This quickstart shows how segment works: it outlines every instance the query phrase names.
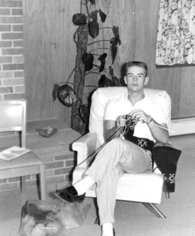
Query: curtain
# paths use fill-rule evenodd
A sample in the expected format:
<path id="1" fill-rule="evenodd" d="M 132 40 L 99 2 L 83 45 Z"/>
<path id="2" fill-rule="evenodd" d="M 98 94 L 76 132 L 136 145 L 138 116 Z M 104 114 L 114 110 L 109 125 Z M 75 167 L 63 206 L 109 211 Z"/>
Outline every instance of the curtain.
<path id="1" fill-rule="evenodd" d="M 195 44 L 195 0 L 161 0 L 160 3 L 159 15 L 158 24 L 157 41 L 156 48 L 156 64 L 159 65 L 169 65 L 169 66 L 177 64 L 195 64 L 195 48 L 194 50 Z"/>

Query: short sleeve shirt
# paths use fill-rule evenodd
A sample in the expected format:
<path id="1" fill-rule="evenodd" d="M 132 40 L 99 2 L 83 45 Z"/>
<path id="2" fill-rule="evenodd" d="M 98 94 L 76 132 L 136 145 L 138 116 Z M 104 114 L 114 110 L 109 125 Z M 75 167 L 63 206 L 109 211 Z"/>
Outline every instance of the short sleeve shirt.
<path id="1" fill-rule="evenodd" d="M 126 115 L 131 111 L 136 109 L 140 109 L 144 111 L 145 113 L 149 115 L 159 124 L 166 123 L 166 120 L 165 115 L 163 109 L 161 105 L 153 101 L 151 101 L 147 98 L 145 97 L 134 105 L 132 105 L 130 101 L 128 99 L 128 94 L 125 95 L 125 96 L 111 100 L 106 107 L 104 118 L 104 120 L 116 120 L 118 116 L 122 115 Z M 146 138 L 150 140 L 155 141 L 154 137 L 153 137 L 147 124 L 148 123 L 143 123 L 139 121 L 135 127 L 134 132 L 134 136 L 141 138 Z"/>

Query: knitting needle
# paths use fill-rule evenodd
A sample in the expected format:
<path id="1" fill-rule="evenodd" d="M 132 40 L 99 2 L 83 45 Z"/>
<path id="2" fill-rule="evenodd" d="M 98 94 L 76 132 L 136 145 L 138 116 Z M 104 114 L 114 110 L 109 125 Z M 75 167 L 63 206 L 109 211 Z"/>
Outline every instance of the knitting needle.
<path id="1" fill-rule="evenodd" d="M 158 125 L 158 124 L 145 121 L 143 122 L 148 123 L 149 123 L 153 125 L 161 128 L 173 133 L 175 133 L 175 132 L 162 126 Z"/>
<path id="2" fill-rule="evenodd" d="M 101 145 L 100 146 L 97 150 L 96 150 L 84 160 L 80 163 L 78 164 L 76 168 L 87 160 L 91 159 L 91 158 L 95 157 L 96 154 L 107 144 L 118 131 L 123 129 L 123 127 L 119 127 L 106 141 L 104 141 L 106 142 Z"/>
<path id="3" fill-rule="evenodd" d="M 52 229 L 50 230 L 56 230 L 58 228 L 46 227 L 41 227 L 44 229 L 50 229 L 48 230 Z"/>
<path id="4" fill-rule="evenodd" d="M 162 126 L 155 123 L 153 123 L 146 121 L 142 121 L 138 119 L 135 118 L 135 120 L 140 121 L 143 123 L 148 123 L 149 125 L 149 123 L 153 125 L 161 128 L 173 133 L 175 133 L 175 132 Z"/>

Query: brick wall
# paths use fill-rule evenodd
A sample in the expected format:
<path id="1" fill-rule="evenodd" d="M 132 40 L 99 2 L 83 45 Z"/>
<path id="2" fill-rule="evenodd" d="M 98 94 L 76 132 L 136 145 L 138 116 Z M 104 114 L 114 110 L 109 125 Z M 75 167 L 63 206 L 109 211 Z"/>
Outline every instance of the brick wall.
<path id="1" fill-rule="evenodd" d="M 24 67 L 23 44 L 23 11 L 22 7 L 23 7 L 22 1 L 18 0 L 0 0 L 0 99 L 17 99 L 24 98 L 25 90 L 24 83 L 25 85 L 24 76 Z"/>

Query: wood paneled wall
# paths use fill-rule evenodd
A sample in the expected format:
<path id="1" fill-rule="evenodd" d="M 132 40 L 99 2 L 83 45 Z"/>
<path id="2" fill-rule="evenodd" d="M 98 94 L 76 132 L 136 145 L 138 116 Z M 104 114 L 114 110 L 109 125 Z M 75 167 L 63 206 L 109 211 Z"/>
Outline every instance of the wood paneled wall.
<path id="1" fill-rule="evenodd" d="M 52 91 L 52 83 L 60 81 L 66 81 L 71 71 L 74 67 L 76 52 L 76 47 L 73 41 L 73 34 L 76 28 L 72 22 L 72 14 L 79 12 L 80 6 L 80 0 L 24 0 L 25 50 L 25 65 L 26 95 L 28 102 L 28 120 L 45 119 L 47 118 L 58 117 L 70 124 L 70 108 L 66 108 L 57 101 L 53 102 L 51 93 Z M 160 0 L 96 0 L 96 8 L 101 8 L 107 15 L 107 19 L 103 26 L 119 26 L 121 42 L 116 60 L 114 65 L 116 74 L 120 77 L 120 69 L 123 62 L 130 60 L 143 60 L 148 64 L 150 81 L 149 87 L 159 89 L 164 89 L 170 94 L 172 101 L 172 118 L 188 117 L 195 116 L 195 101 L 193 98 L 195 86 L 194 76 L 195 72 L 195 66 L 156 67 L 155 62 L 155 50 L 158 19 L 158 15 Z M 101 31 L 100 38 L 104 36 L 110 38 L 110 32 L 106 31 Z M 97 80 L 93 80 L 93 78 L 88 78 L 86 83 L 90 84 L 92 83 L 97 84 Z"/>
<path id="2" fill-rule="evenodd" d="M 77 0 L 24 0 L 24 19 L 25 41 L 25 69 L 26 91 L 26 95 L 28 103 L 28 108 L 27 119 L 29 120 L 50 119 L 48 118 L 58 117 L 62 120 L 69 122 L 70 116 L 70 109 L 65 107 L 57 100 L 53 103 L 52 98 L 52 93 L 53 83 L 66 81 L 74 66 L 76 49 L 73 39 L 73 34 L 77 28 L 72 23 L 72 16 L 75 12 L 79 12 L 80 7 Z"/>

